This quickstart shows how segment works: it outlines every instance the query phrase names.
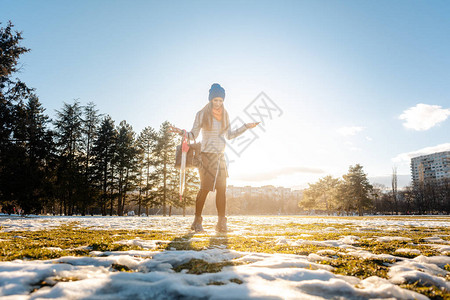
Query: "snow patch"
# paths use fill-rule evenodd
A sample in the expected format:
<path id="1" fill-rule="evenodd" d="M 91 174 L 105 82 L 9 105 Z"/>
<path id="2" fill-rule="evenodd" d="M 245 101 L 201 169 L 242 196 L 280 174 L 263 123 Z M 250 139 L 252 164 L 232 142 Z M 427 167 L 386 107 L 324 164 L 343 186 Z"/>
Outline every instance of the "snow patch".
<path id="1" fill-rule="evenodd" d="M 136 246 L 140 247 L 144 249 L 154 249 L 158 248 L 161 244 L 166 244 L 170 243 L 170 241 L 156 240 L 143 240 L 139 238 L 135 238 L 137 239 L 125 240 L 115 242 L 116 244 L 120 244 L 132 246 Z"/>
<path id="2" fill-rule="evenodd" d="M 421 254 L 420 250 L 416 249 L 404 248 L 400 248 L 396 250 L 395 253 L 404 254 L 415 254 L 419 255 Z"/>
<path id="3" fill-rule="evenodd" d="M 410 260 L 405 260 L 394 264 L 389 270 L 388 275 L 393 283 L 399 284 L 406 283 L 412 283 L 418 281 L 424 285 L 434 285 L 447 291 L 450 291 L 450 283 L 443 278 L 450 273 L 442 268 L 450 262 L 450 257 L 445 256 L 427 257 L 422 255 Z"/>
<path id="4" fill-rule="evenodd" d="M 383 242 L 400 241 L 411 241 L 411 239 L 406 237 L 392 236 L 386 236 L 382 237 L 378 237 L 376 240 L 379 242 Z"/>

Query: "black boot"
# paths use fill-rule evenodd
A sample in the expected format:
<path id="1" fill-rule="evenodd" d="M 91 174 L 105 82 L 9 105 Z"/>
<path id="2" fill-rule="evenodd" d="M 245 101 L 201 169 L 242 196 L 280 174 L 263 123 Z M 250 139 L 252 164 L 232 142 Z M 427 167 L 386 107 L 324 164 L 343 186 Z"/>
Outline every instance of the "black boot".
<path id="1" fill-rule="evenodd" d="M 196 232 L 204 232 L 204 230 L 202 226 L 202 217 L 195 216 L 195 218 L 193 223 L 190 228 Z"/>
<path id="2" fill-rule="evenodd" d="M 225 217 L 219 217 L 218 220 L 218 222 L 216 226 L 216 230 L 217 232 L 226 233 L 227 231 L 227 218 Z"/>

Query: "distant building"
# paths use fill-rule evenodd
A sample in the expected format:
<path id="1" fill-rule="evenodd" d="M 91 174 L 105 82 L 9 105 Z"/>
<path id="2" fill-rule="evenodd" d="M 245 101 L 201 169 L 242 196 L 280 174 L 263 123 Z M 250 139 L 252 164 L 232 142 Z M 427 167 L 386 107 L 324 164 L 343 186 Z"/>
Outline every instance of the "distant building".
<path id="1" fill-rule="evenodd" d="M 450 178 L 450 151 L 446 151 L 442 152 L 411 158 L 411 168 L 412 180 L 413 184 L 417 184 L 421 182 L 427 182 L 436 180 L 439 181 Z"/>
<path id="2" fill-rule="evenodd" d="M 269 185 L 258 187 L 246 186 L 242 187 L 230 185 L 227 188 L 227 211 L 231 214 L 297 214 L 301 212 L 301 210 L 298 204 L 302 197 L 302 191 L 283 187 L 277 187 Z M 206 201 L 204 212 L 208 213 L 215 213 L 214 201 Z"/>
<path id="3" fill-rule="evenodd" d="M 268 196 L 276 198 L 301 197 L 301 191 L 293 190 L 289 188 L 281 187 L 275 187 L 271 185 L 264 186 L 260 187 L 254 187 L 250 186 L 240 187 L 229 185 L 227 188 L 227 194 L 229 197 L 250 196 Z"/>

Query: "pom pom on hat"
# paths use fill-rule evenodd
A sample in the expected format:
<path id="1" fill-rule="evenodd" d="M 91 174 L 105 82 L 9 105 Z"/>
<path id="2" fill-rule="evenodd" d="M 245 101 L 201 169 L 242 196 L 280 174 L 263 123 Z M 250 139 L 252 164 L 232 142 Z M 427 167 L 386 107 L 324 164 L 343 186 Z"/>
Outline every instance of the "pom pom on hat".
<path id="1" fill-rule="evenodd" d="M 225 92 L 224 88 L 220 86 L 221 85 L 217 83 L 213 83 L 209 91 L 209 101 L 217 97 L 221 97 L 223 100 L 225 97 Z"/>

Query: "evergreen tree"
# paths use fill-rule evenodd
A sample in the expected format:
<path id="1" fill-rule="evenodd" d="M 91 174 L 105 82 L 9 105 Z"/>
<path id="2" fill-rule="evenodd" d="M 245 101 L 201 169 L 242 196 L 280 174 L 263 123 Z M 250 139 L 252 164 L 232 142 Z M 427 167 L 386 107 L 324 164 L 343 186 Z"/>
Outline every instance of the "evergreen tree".
<path id="1" fill-rule="evenodd" d="M 320 190 L 322 194 L 322 198 L 328 215 L 330 215 L 332 209 L 334 209 L 333 204 L 335 203 L 335 199 L 336 189 L 339 183 L 339 179 L 333 177 L 329 175 L 319 180 L 320 188 L 321 186 Z"/>
<path id="2" fill-rule="evenodd" d="M 186 208 L 190 206 L 195 205 L 196 201 L 196 197 L 198 192 L 200 188 L 200 181 L 198 173 L 195 169 L 187 169 L 186 171 L 185 180 L 186 178 L 185 188 L 181 202 L 177 206 L 177 207 L 181 207 L 183 210 L 183 216 L 185 216 L 186 212 Z"/>
<path id="3" fill-rule="evenodd" d="M 18 199 L 18 203 L 25 213 L 39 213 L 49 196 L 47 187 L 50 183 L 51 170 L 49 166 L 52 160 L 53 146 L 52 134 L 47 128 L 48 121 L 48 116 L 46 116 L 37 96 L 32 95 L 23 110 L 24 115 L 16 129 L 17 137 L 22 141 L 23 157 L 16 169 L 17 174 L 14 178 L 20 188 L 17 192 Z"/>
<path id="4" fill-rule="evenodd" d="M 82 109 L 78 101 L 75 100 L 73 104 L 64 103 L 63 109 L 57 112 L 57 118 L 54 123 L 56 128 L 56 138 L 58 150 L 58 171 L 57 176 L 60 201 L 60 214 L 63 212 L 68 215 L 72 215 L 75 211 L 76 202 L 80 201 L 83 195 L 80 191 L 84 185 L 85 181 L 83 175 L 83 171 L 82 132 Z"/>
<path id="5" fill-rule="evenodd" d="M 82 121 L 82 145 L 85 157 L 84 160 L 84 171 L 83 169 L 84 179 L 83 189 L 82 193 L 83 195 L 81 203 L 81 211 L 82 215 L 85 215 L 89 205 L 92 205 L 94 201 L 93 200 L 94 195 L 93 170 L 91 161 L 92 159 L 92 150 L 94 141 L 96 138 L 99 121 L 100 117 L 94 103 L 90 102 L 83 108 L 83 113 L 84 117 Z"/>
<path id="6" fill-rule="evenodd" d="M 113 121 L 110 116 L 105 116 L 102 121 L 97 133 L 97 138 L 95 139 L 92 153 L 93 155 L 93 169 L 95 184 L 100 191 L 99 203 L 102 215 L 107 215 L 107 204 L 110 203 L 110 214 L 113 215 L 113 201 L 112 197 L 113 185 L 113 161 L 115 154 L 117 139 L 118 134 Z"/>
<path id="7" fill-rule="evenodd" d="M 177 174 L 174 164 L 175 160 L 175 151 L 176 151 L 174 134 L 170 132 L 169 127 L 172 125 L 167 121 L 162 123 L 156 139 L 155 156 L 155 174 L 158 178 L 159 185 L 158 190 L 158 197 L 163 210 L 163 215 L 166 216 L 167 212 L 167 207 L 169 195 L 169 182 L 175 178 L 176 178 Z"/>
<path id="8" fill-rule="evenodd" d="M 20 101 L 27 98 L 31 95 L 31 90 L 22 82 L 18 79 L 13 79 L 12 77 L 18 70 L 18 62 L 21 55 L 30 51 L 30 49 L 20 46 L 20 42 L 23 38 L 21 32 L 13 31 L 13 26 L 10 21 L 7 26 L 0 28 L 0 126 L 0 154 L 4 154 L 7 149 L 3 148 L 9 146 L 15 122 L 14 118 L 15 104 Z"/>
<path id="9" fill-rule="evenodd" d="M 152 191 L 155 185 L 154 165 L 155 163 L 154 153 L 156 145 L 156 132 L 152 127 L 148 126 L 142 130 L 137 140 L 137 145 L 140 151 L 141 158 L 140 175 L 139 187 L 138 206 L 138 214 L 141 215 L 141 207 L 143 204 L 146 208 L 146 212 L 148 215 L 148 208 L 152 203 L 154 199 L 154 194 Z"/>
<path id="10" fill-rule="evenodd" d="M 354 200 L 351 189 L 349 187 L 345 181 L 341 181 L 338 185 L 337 184 L 335 197 L 336 205 L 336 209 L 341 212 L 342 216 L 344 211 L 345 212 L 347 216 L 348 215 L 357 208 L 356 203 Z"/>
<path id="11" fill-rule="evenodd" d="M 12 178 L 17 170 L 17 165 L 24 156 L 26 151 L 22 147 L 22 141 L 17 139 L 20 133 L 14 133 L 15 129 L 19 120 L 19 116 L 16 112 L 19 107 L 23 117 L 24 107 L 23 102 L 31 96 L 32 90 L 24 83 L 18 79 L 13 79 L 13 75 L 19 70 L 18 63 L 21 55 L 30 51 L 30 50 L 20 45 L 20 43 L 23 38 L 21 33 L 13 30 L 13 26 L 10 21 L 6 26 L 0 28 L 0 204 L 11 207 L 16 204 L 16 195 L 20 188 L 11 182 Z"/>
<path id="12" fill-rule="evenodd" d="M 119 216 L 123 216 L 127 193 L 133 189 L 136 183 L 139 166 L 138 156 L 139 152 L 135 142 L 135 134 L 131 126 L 126 121 L 122 121 L 119 126 L 118 130 L 117 145 L 116 143 L 114 162 L 116 182 L 117 197 L 118 201 L 117 210 Z"/>
<path id="13" fill-rule="evenodd" d="M 177 177 L 175 172 L 171 173 L 169 173 L 165 180 L 167 180 L 166 203 L 169 207 L 168 212 L 169 217 L 172 216 L 172 208 L 175 207 L 179 207 L 181 206 L 181 202 L 179 192 L 179 177 Z"/>
<path id="14" fill-rule="evenodd" d="M 195 169 L 187 168 L 185 170 L 185 176 L 184 189 L 183 193 L 180 198 L 180 177 L 181 175 L 179 170 L 173 168 L 175 161 L 175 156 L 170 168 L 170 170 L 166 177 L 168 184 L 167 194 L 166 195 L 167 199 L 167 203 L 169 206 L 169 216 L 173 215 L 172 214 L 172 207 L 179 208 L 183 208 L 183 216 L 185 216 L 186 208 L 195 204 L 196 198 L 200 185 L 200 181 L 198 173 Z"/>
<path id="15" fill-rule="evenodd" d="M 347 197 L 356 208 L 360 216 L 362 216 L 365 209 L 370 208 L 372 204 L 371 197 L 371 193 L 373 188 L 368 179 L 366 174 L 363 171 L 363 167 L 357 163 L 355 166 L 350 166 L 347 174 L 343 175 L 344 183 L 344 187 L 346 190 Z"/>

